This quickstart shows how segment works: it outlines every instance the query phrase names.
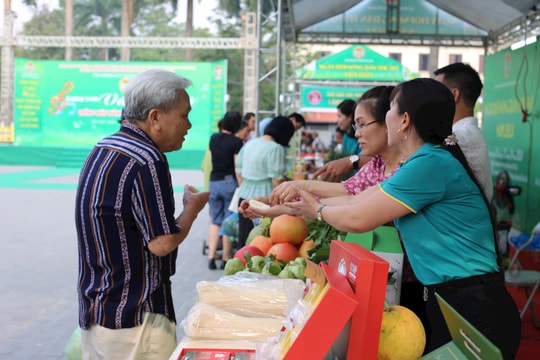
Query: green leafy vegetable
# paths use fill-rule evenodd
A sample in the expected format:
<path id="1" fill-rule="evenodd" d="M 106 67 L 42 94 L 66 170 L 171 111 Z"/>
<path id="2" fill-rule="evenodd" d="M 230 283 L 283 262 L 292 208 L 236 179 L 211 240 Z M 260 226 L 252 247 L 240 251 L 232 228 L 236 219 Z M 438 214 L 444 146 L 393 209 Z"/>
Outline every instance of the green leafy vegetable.
<path id="1" fill-rule="evenodd" d="M 309 232 L 306 239 L 313 239 L 314 241 L 315 247 L 307 252 L 310 260 L 316 263 L 327 262 L 328 260 L 330 248 L 330 242 L 333 240 L 341 240 L 345 237 L 346 233 L 339 231 L 331 225 L 325 222 L 314 219 L 308 223 L 308 228 Z"/>

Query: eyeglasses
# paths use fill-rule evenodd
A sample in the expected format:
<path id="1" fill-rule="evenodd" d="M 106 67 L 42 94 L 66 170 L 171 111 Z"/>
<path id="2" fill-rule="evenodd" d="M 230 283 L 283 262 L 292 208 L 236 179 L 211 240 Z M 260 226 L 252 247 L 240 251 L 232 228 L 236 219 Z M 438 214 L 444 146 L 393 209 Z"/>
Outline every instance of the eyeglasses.
<path id="1" fill-rule="evenodd" d="M 352 127 L 355 132 L 357 131 L 361 131 L 365 129 L 368 126 L 377 122 L 376 120 L 370 122 L 362 124 L 352 123 Z"/>

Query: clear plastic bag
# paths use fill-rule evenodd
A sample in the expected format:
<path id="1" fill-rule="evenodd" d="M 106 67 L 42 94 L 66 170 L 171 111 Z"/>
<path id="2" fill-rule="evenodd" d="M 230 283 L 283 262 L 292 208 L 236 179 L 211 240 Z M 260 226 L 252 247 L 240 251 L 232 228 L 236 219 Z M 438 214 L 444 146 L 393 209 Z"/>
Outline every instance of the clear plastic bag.
<path id="1" fill-rule="evenodd" d="M 68 360 L 82 360 L 81 337 L 81 330 L 78 326 L 73 332 L 67 341 L 66 346 L 64 352 L 65 355 Z"/>
<path id="2" fill-rule="evenodd" d="M 217 281 L 198 281 L 197 286 L 198 302 L 206 303 L 231 312 L 246 316 L 283 318 L 287 313 L 291 305 L 296 303 L 303 295 L 305 284 L 302 280 L 294 279 L 289 279 L 249 272 L 240 272 L 233 275 L 223 277 Z"/>

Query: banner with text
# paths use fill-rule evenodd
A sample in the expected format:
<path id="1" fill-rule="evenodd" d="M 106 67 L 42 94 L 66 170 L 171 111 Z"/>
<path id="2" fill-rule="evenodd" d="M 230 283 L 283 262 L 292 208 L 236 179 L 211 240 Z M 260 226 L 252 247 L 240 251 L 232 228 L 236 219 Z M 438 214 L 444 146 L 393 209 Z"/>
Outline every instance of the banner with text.
<path id="1" fill-rule="evenodd" d="M 332 80 L 341 81 L 368 82 L 400 82 L 411 79 L 417 76 L 399 62 L 391 58 L 386 57 L 364 45 L 353 45 L 337 53 L 329 55 L 319 60 L 313 61 L 297 70 L 296 74 L 296 78 L 300 80 L 321 80 L 328 81 Z"/>
<path id="2" fill-rule="evenodd" d="M 119 127 L 119 121 L 124 102 L 124 89 L 130 78 L 138 73 L 151 68 L 161 68 L 181 75 L 191 80 L 193 84 L 186 90 L 190 96 L 192 109 L 189 116 L 193 125 L 182 148 L 187 149 L 203 150 L 207 147 L 210 134 L 215 131 L 217 122 L 226 112 L 227 60 L 208 63 L 112 62 L 98 61 L 47 61 L 18 58 L 15 65 L 14 117 L 14 145 L 73 146 L 91 146 L 102 138 L 115 132 Z"/>
<path id="3" fill-rule="evenodd" d="M 485 65 L 485 72 L 483 120 L 483 131 L 488 145 L 493 177 L 495 181 L 501 171 L 507 171 L 510 179 L 510 184 L 520 186 L 522 190 L 520 195 L 515 196 L 515 212 L 511 217 L 513 226 L 522 231 L 530 232 L 532 228 L 540 219 L 540 167 L 536 165 L 540 163 L 540 121 L 538 107 L 540 96 L 538 92 L 538 85 L 540 78 L 540 68 L 532 65 L 540 62 L 540 46 L 538 42 L 527 47 L 513 51 L 508 49 L 486 56 Z M 500 177 L 498 182 L 502 185 L 504 178 Z M 528 115 L 524 118 L 522 108 Z"/>
<path id="4" fill-rule="evenodd" d="M 301 85 L 301 110 L 307 122 L 314 123 L 333 123 L 337 121 L 337 107 L 343 100 L 348 99 L 358 100 L 370 87 L 349 87 L 306 85 Z"/>

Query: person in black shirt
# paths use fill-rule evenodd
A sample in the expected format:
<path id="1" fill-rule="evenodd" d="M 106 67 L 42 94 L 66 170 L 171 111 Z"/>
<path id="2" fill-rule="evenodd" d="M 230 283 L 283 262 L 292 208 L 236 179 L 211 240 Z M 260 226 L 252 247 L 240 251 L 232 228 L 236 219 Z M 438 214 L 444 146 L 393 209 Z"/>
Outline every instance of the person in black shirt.
<path id="1" fill-rule="evenodd" d="M 235 159 L 243 144 L 243 140 L 234 135 L 240 127 L 242 119 L 242 115 L 236 111 L 228 111 L 220 122 L 220 132 L 212 135 L 209 144 L 212 160 L 212 171 L 210 175 L 210 197 L 209 202 L 211 222 L 208 231 L 208 267 L 213 270 L 217 268 L 215 261 L 217 249 L 220 239 L 219 232 L 222 222 L 231 213 L 228 209 L 238 183 L 235 173 Z M 232 255 L 232 247 L 230 242 L 223 244 L 222 261 L 221 268 L 223 268 L 225 263 Z"/>

